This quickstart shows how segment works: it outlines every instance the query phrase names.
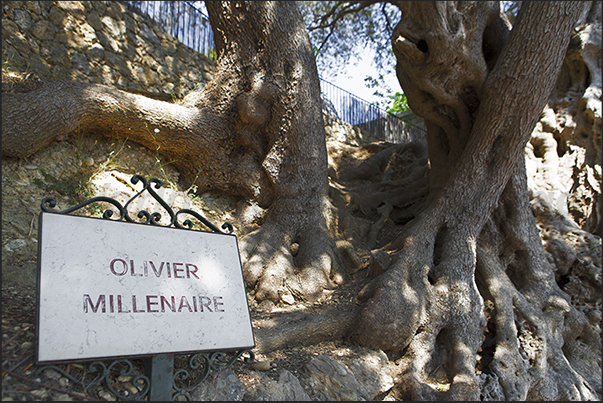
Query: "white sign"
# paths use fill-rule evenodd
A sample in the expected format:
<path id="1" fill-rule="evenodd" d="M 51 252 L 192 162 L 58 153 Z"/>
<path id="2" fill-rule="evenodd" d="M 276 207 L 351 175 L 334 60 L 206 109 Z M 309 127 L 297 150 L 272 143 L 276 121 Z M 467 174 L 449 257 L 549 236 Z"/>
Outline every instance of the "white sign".
<path id="1" fill-rule="evenodd" d="M 45 362 L 172 353 L 249 349 L 255 346 L 236 237 L 230 235 L 50 213 L 40 213 L 39 257 L 38 362 Z"/>

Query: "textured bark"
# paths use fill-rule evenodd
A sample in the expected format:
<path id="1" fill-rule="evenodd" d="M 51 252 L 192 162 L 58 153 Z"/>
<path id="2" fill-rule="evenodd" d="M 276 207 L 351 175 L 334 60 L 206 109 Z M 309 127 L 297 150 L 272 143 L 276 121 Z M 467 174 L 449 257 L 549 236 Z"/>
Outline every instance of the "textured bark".
<path id="1" fill-rule="evenodd" d="M 241 196 L 249 203 L 259 204 L 264 210 L 260 228 L 242 238 L 239 243 L 246 282 L 258 300 L 270 299 L 277 302 L 285 295 L 303 299 L 313 299 L 343 279 L 337 272 L 336 249 L 327 227 L 327 157 L 319 91 L 319 81 L 313 51 L 299 11 L 293 2 L 208 2 L 207 6 L 217 47 L 218 63 L 213 80 L 200 91 L 191 93 L 180 103 L 172 104 L 103 86 L 71 82 L 44 83 L 28 92 L 11 91 L 4 93 L 2 107 L 2 150 L 4 156 L 25 157 L 70 134 L 94 132 L 133 140 L 159 152 L 179 169 L 183 187 L 196 184 L 198 193 L 213 190 Z M 295 254 L 291 250 L 291 244 L 300 245 Z"/>
<path id="2" fill-rule="evenodd" d="M 476 400 L 480 397 L 476 376 L 477 356 L 486 322 L 483 310 L 484 301 L 476 280 L 476 265 L 496 308 L 496 343 L 493 363 L 484 371 L 496 375 L 507 399 L 590 399 L 597 396 L 580 373 L 563 359 L 563 335 L 574 330 L 600 350 L 584 316 L 570 305 L 569 297 L 556 285 L 552 268 L 547 262 L 529 205 L 523 160 L 523 150 L 551 92 L 565 55 L 571 32 L 585 4 L 526 2 L 506 45 L 504 25 L 494 2 L 402 2 L 402 19 L 394 31 L 392 41 L 398 64 L 398 77 L 412 109 L 426 120 L 431 171 L 430 205 L 406 227 L 404 235 L 390 244 L 395 253 L 388 271 L 364 288 L 359 297 L 366 302 L 355 339 L 362 344 L 390 350 L 405 350 L 400 362 L 400 397 L 415 400 L 433 399 Z M 530 369 L 519 353 L 522 345 L 517 336 L 516 321 L 534 330 L 543 342 L 543 350 Z M 430 385 L 445 384 L 450 390 L 438 393 Z M 546 315 L 559 316 L 559 320 L 541 320 Z M 562 390 L 551 387 L 555 382 L 563 382 Z M 488 231 L 481 230 L 489 220 Z M 521 298 L 530 303 L 519 304 Z"/>
<path id="3" fill-rule="evenodd" d="M 379 262 L 369 275 L 377 277 L 359 293 L 360 304 L 349 302 L 306 313 L 279 315 L 258 322 L 258 349 L 262 351 L 349 336 L 364 345 L 390 351 L 399 365 L 396 398 L 409 400 L 479 400 L 479 379 L 490 379 L 507 399 L 564 400 L 597 398 L 601 391 L 600 370 L 587 355 L 601 353 L 600 337 L 557 284 L 553 268 L 544 251 L 529 204 L 523 149 L 546 102 L 561 66 L 573 26 L 584 4 L 577 2 L 526 2 L 512 34 L 494 2 L 398 2 L 404 14 L 391 39 L 398 61 L 398 77 L 413 110 L 427 121 L 429 167 L 422 146 L 373 146 L 365 162 L 341 171 L 330 189 L 331 211 L 327 197 L 327 161 L 320 107 L 318 78 L 308 37 L 293 2 L 207 2 L 219 56 L 214 80 L 176 105 L 102 86 L 62 82 L 30 85 L 21 92 L 13 88 L 3 93 L 3 155 L 22 158 L 76 131 L 126 137 L 157 151 L 175 164 L 187 184 L 196 183 L 199 192 L 214 190 L 235 194 L 262 207 L 259 227 L 239 241 L 245 279 L 257 300 L 312 299 L 343 279 L 337 271 L 338 249 L 346 252 L 350 267 L 360 268 L 349 239 L 368 249 L 382 245 L 384 239 L 376 237 L 390 219 L 404 225 L 402 236 L 393 237 L 385 249 L 371 254 Z M 360 221 L 345 210 L 359 210 L 369 223 L 361 241 L 353 239 Z M 335 232 L 345 239 L 335 245 L 326 225 L 332 217 Z"/>

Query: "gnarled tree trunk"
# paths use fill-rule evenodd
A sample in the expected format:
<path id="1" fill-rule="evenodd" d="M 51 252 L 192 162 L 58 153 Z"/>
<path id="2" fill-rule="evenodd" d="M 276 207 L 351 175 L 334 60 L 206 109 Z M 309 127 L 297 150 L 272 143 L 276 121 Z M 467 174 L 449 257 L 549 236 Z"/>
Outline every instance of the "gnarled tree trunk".
<path id="1" fill-rule="evenodd" d="M 563 61 L 572 29 L 584 9 L 584 3 L 556 2 L 525 2 L 507 43 L 507 29 L 495 2 L 401 2 L 402 18 L 391 37 L 397 60 L 397 75 L 412 109 L 426 120 L 430 166 L 430 205 L 405 228 L 405 233 L 388 246 L 395 253 L 388 271 L 364 288 L 359 297 L 366 301 L 355 338 L 362 344 L 389 350 L 405 350 L 400 362 L 400 397 L 415 400 L 448 399 L 471 400 L 481 398 L 475 369 L 485 327 L 484 298 L 494 301 L 494 312 L 490 325 L 495 335 L 493 360 L 484 374 L 499 383 L 506 399 L 593 399 L 596 394 L 585 378 L 594 379 L 581 365 L 570 365 L 571 346 L 578 338 L 600 352 L 600 341 L 583 314 L 573 307 L 569 298 L 556 284 L 552 266 L 547 261 L 529 204 L 523 150 L 548 99 Z M 539 341 L 540 349 L 526 360 L 527 339 Z"/>
<path id="2" fill-rule="evenodd" d="M 553 268 L 547 259 L 530 209 L 523 150 L 554 85 L 576 20 L 584 5 L 580 2 L 525 2 L 512 34 L 494 2 L 398 2 L 404 14 L 391 39 L 398 61 L 398 77 L 413 110 L 427 121 L 430 168 L 429 205 L 413 210 L 415 217 L 387 247 L 391 260 L 388 270 L 365 287 L 359 296 L 362 303 L 328 307 L 322 315 L 300 313 L 273 320 L 276 326 L 256 330 L 260 349 L 285 347 L 289 344 L 350 336 L 363 345 L 398 352 L 398 396 L 402 399 L 480 399 L 480 385 L 495 385 L 506 399 L 593 399 L 601 392 L 600 367 L 591 367 L 585 351 L 601 355 L 600 337 L 557 285 Z M 125 137 L 157 151 L 177 166 L 186 187 L 194 183 L 200 192 L 215 190 L 241 196 L 246 204 L 257 204 L 259 227 L 239 240 L 245 279 L 257 300 L 311 299 L 342 280 L 335 243 L 328 231 L 327 171 L 327 159 L 317 71 L 308 37 L 294 2 L 207 2 L 219 60 L 214 79 L 200 91 L 189 94 L 181 103 L 167 103 L 104 86 L 68 82 L 40 83 L 21 92 L 4 92 L 2 107 L 2 155 L 23 157 L 49 145 L 56 139 L 78 131 Z M 387 218 L 393 202 L 412 203 L 412 199 L 426 197 L 425 162 L 417 163 L 418 176 L 397 181 L 397 186 L 416 185 L 411 195 L 392 188 L 361 200 Z M 385 149 L 357 171 L 340 172 L 342 178 L 369 178 L 372 164 L 397 155 L 424 161 L 423 149 L 411 146 Z M 374 246 L 376 229 L 366 242 L 369 248 Z M 379 208 L 380 198 L 389 202 Z"/>
<path id="3" fill-rule="evenodd" d="M 199 193 L 214 190 L 242 196 L 247 203 L 260 205 L 261 216 L 253 217 L 261 226 L 241 239 L 240 246 L 246 282 L 260 301 L 268 299 L 277 302 L 284 296 L 312 299 L 344 279 L 338 272 L 335 244 L 327 230 L 327 157 L 319 91 L 319 81 L 313 51 L 299 11 L 293 2 L 208 2 L 207 6 L 217 48 L 218 62 L 213 80 L 201 90 L 187 95 L 183 101 L 175 104 L 156 100 L 101 85 L 67 82 L 43 83 L 24 92 L 4 93 L 2 107 L 2 151 L 4 156 L 24 157 L 46 147 L 58 138 L 77 131 L 84 133 L 93 132 L 131 139 L 157 151 L 173 163 L 179 171 L 185 187 L 195 184 Z"/>

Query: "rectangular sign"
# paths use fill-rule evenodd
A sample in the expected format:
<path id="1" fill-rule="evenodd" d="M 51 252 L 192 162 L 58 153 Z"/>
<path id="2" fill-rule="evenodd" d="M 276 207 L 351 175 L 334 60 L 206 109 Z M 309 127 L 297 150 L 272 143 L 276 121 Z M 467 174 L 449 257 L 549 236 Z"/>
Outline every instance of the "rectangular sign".
<path id="1" fill-rule="evenodd" d="M 99 358 L 210 351 L 249 349 L 255 346 L 236 237 L 228 234 L 213 233 L 42 212 L 40 216 L 39 246 L 38 362 L 53 362 Z"/>

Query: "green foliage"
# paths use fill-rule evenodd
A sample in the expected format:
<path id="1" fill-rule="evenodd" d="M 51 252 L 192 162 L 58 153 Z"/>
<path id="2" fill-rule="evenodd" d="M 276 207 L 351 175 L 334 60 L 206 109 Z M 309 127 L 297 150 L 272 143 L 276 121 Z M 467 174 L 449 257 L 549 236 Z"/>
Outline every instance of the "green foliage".
<path id="1" fill-rule="evenodd" d="M 408 105 L 406 95 L 403 93 L 398 91 L 392 94 L 392 92 L 384 81 L 384 77 L 381 73 L 377 78 L 370 76 L 365 77 L 364 81 L 368 88 L 377 88 L 373 94 L 375 96 L 381 99 L 377 102 L 377 106 L 392 114 L 396 114 L 410 109 Z"/>
<path id="2" fill-rule="evenodd" d="M 392 67 L 395 62 L 391 49 L 391 34 L 400 17 L 400 10 L 388 2 L 325 1 L 297 1 L 298 5 L 309 33 L 312 45 L 315 50 L 319 71 L 329 71 L 331 76 L 340 72 L 352 56 L 362 50 L 367 49 L 374 51 L 375 57 L 374 61 L 377 69 L 387 69 Z"/>
<path id="3" fill-rule="evenodd" d="M 2 62 L 2 71 L 5 72 L 11 71 L 13 69 L 12 60 L 13 55 L 9 55 L 7 51 L 5 50 L 3 51 Z"/>
<path id="4" fill-rule="evenodd" d="M 205 56 L 211 60 L 215 62 L 217 62 L 217 54 L 215 49 L 210 49 L 207 54 L 204 54 L 204 56 Z"/>
<path id="5" fill-rule="evenodd" d="M 80 169 L 72 176 L 65 178 L 61 175 L 57 178 L 40 168 L 39 171 L 44 179 L 34 178 L 34 183 L 39 187 L 47 191 L 55 191 L 61 195 L 69 197 L 70 203 L 79 203 L 93 196 L 93 190 L 89 182 L 90 177 L 90 173 L 82 169 Z"/>
<path id="6" fill-rule="evenodd" d="M 395 94 L 388 96 L 392 101 L 391 105 L 386 109 L 388 113 L 397 114 L 406 111 L 410 109 L 408 105 L 406 95 L 400 92 L 396 92 Z"/>

